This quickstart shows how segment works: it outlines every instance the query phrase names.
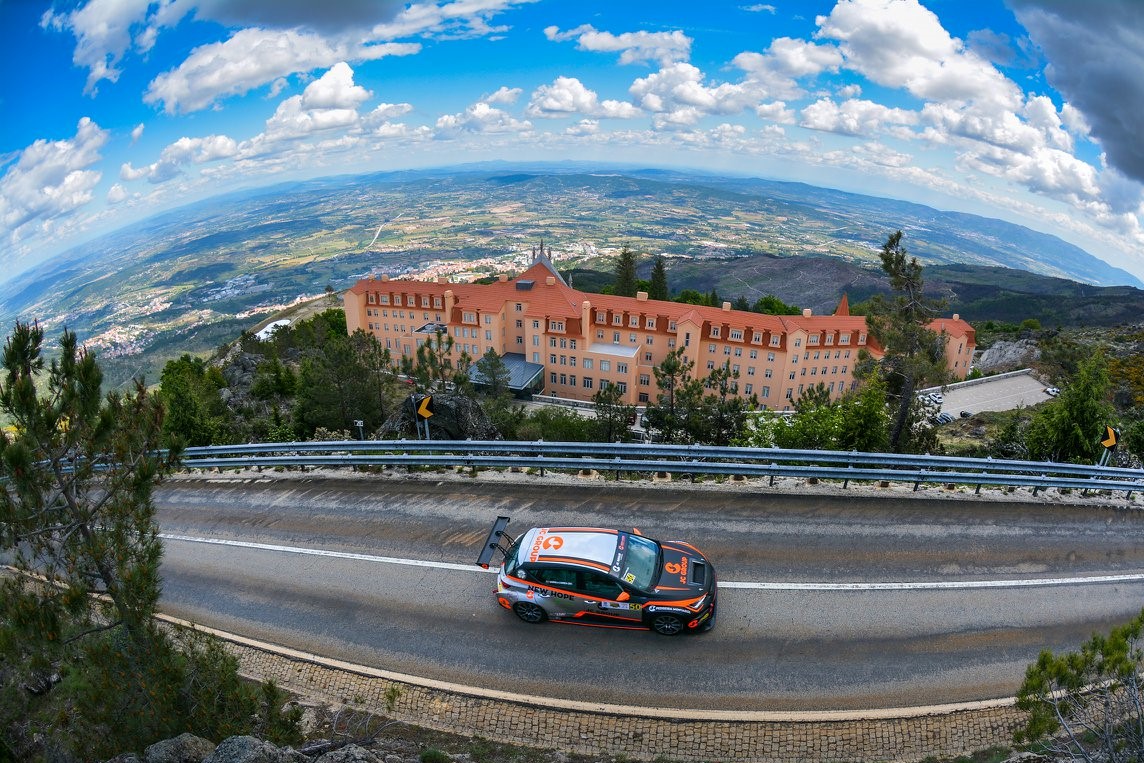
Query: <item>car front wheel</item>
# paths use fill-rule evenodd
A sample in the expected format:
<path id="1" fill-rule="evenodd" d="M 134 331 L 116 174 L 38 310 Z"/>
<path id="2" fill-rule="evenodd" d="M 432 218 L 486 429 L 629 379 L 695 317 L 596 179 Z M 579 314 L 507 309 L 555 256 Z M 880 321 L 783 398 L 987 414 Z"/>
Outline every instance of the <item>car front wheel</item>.
<path id="1" fill-rule="evenodd" d="M 524 621 L 531 624 L 535 624 L 543 622 L 547 619 L 547 615 L 544 609 L 537 604 L 525 601 L 514 604 L 513 610 L 518 617 Z"/>
<path id="2" fill-rule="evenodd" d="M 662 635 L 675 635 L 681 632 L 684 628 L 684 623 L 679 617 L 669 614 L 661 614 L 653 617 L 650 624 L 652 629 L 656 632 Z"/>

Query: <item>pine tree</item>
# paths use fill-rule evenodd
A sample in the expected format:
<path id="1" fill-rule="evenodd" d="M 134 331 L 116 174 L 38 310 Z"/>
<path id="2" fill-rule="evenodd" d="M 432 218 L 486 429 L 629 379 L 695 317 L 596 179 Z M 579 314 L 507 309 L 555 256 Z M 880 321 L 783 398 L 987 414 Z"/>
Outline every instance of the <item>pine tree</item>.
<path id="1" fill-rule="evenodd" d="M 613 293 L 618 296 L 634 297 L 637 293 L 636 254 L 628 246 L 624 244 L 617 260 L 615 274 L 615 281 Z"/>
<path id="2" fill-rule="evenodd" d="M 889 437 L 889 446 L 893 452 L 905 452 L 911 448 L 912 415 L 916 412 L 915 391 L 927 385 L 943 384 L 949 377 L 945 359 L 945 338 L 934 333 L 928 326 L 945 306 L 944 301 L 927 298 L 923 293 L 922 267 L 916 258 L 910 258 L 901 243 L 902 234 L 900 230 L 889 236 L 880 255 L 883 270 L 889 277 L 894 295 L 890 300 L 878 294 L 870 301 L 869 330 L 885 353 L 878 365 L 878 371 L 887 384 L 888 395 L 895 402 L 895 413 L 892 419 Z"/>
<path id="3" fill-rule="evenodd" d="M 656 256 L 651 273 L 649 289 L 649 298 L 657 300 L 669 300 L 669 290 L 666 271 L 665 261 L 662 256 Z"/>

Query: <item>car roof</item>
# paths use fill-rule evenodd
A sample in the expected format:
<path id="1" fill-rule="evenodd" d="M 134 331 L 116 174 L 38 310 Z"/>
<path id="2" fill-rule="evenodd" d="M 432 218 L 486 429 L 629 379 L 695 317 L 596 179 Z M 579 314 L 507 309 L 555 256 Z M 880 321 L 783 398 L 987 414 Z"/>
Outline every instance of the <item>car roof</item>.
<path id="1" fill-rule="evenodd" d="M 520 562 L 542 562 L 581 565 L 609 572 L 616 555 L 617 545 L 623 535 L 621 531 L 602 528 L 570 527 L 548 527 L 529 529 L 521 539 Z"/>

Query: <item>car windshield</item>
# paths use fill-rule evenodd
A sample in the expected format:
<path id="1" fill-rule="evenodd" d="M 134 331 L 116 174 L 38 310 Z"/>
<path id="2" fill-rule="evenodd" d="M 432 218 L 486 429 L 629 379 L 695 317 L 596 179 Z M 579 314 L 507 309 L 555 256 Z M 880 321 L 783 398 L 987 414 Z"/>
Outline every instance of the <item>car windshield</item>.
<path id="1" fill-rule="evenodd" d="M 623 568 L 620 574 L 620 578 L 627 583 L 642 590 L 651 590 L 658 577 L 660 550 L 657 543 L 644 537 L 627 534 L 628 547 L 623 560 Z"/>
<path id="2" fill-rule="evenodd" d="M 523 560 L 519 558 L 519 553 L 523 536 L 516 539 L 505 556 L 505 560 L 501 571 L 509 575 L 514 575 L 518 566 Z"/>

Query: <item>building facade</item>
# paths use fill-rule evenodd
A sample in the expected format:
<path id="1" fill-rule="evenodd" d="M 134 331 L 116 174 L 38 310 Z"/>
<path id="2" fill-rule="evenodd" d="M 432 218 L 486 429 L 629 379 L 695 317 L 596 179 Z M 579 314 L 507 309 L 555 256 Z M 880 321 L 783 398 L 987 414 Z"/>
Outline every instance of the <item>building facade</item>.
<path id="1" fill-rule="evenodd" d="M 693 364 L 692 375 L 700 379 L 725 364 L 738 374 L 737 393 L 771 409 L 789 409 L 804 391 L 821 383 L 835 399 L 858 385 L 852 374 L 860 350 L 866 349 L 877 357 L 883 353 L 868 332 L 864 316 L 850 316 L 845 295 L 833 315 L 813 315 L 809 309 L 796 316 L 779 316 L 732 310 L 728 302 L 719 308 L 648 299 L 644 291 L 631 298 L 580 292 L 568 285 L 542 251 L 526 271 L 513 279 L 502 275 L 496 283 L 482 284 L 375 279 L 360 280 L 344 296 L 348 332 L 362 329 L 376 337 L 396 358 L 416 356 L 417 348 L 440 330 L 454 338 L 454 358 L 465 352 L 475 361 L 491 348 L 513 365 L 514 377 L 533 379 L 532 388 L 559 397 L 587 401 L 602 387 L 617 384 L 629 404 L 654 403 L 658 391 L 653 370 L 672 350 L 680 349 Z M 930 327 L 945 336 L 947 362 L 953 378 L 962 379 L 968 374 L 975 347 L 974 329 L 956 315 L 935 321 Z"/>

